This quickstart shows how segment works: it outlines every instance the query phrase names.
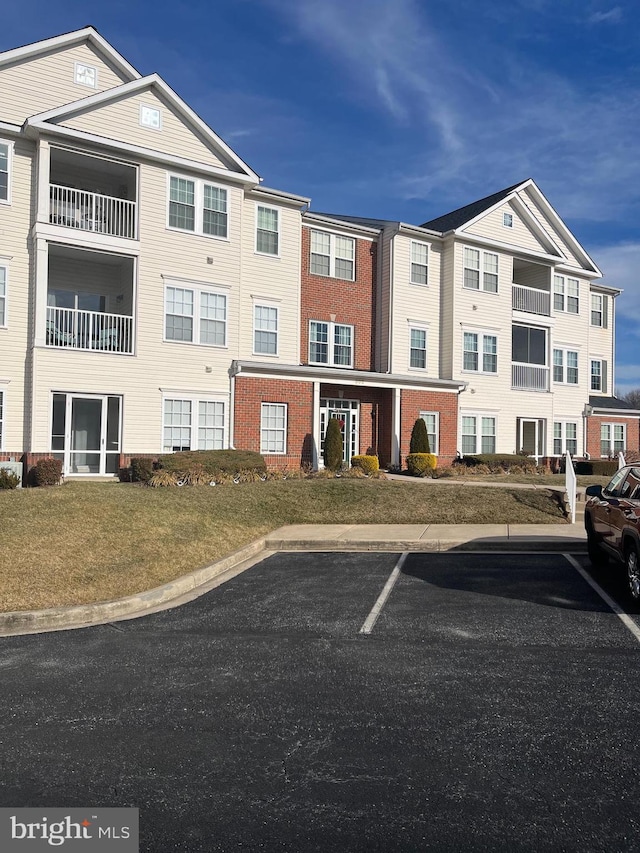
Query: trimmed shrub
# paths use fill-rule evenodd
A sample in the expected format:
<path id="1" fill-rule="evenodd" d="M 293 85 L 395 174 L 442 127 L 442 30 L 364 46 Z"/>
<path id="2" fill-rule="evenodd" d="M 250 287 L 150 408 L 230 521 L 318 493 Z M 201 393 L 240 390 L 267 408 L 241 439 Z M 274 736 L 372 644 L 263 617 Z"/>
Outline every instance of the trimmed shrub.
<path id="1" fill-rule="evenodd" d="M 332 417 L 329 420 L 326 431 L 324 445 L 324 458 L 325 466 L 328 470 L 335 471 L 339 470 L 342 466 L 343 460 L 343 444 L 340 423 L 337 418 Z"/>
<path id="2" fill-rule="evenodd" d="M 523 472 L 530 473 L 535 473 L 537 469 L 535 460 L 527 456 L 520 454 L 479 454 L 465 456 L 455 461 L 455 465 L 462 465 L 472 469 L 482 465 L 487 466 L 491 473 L 507 471 L 514 466 L 519 466 Z"/>
<path id="3" fill-rule="evenodd" d="M 157 466 L 162 469 L 183 474 L 192 470 L 197 466 L 208 475 L 214 476 L 221 473 L 232 474 L 249 470 L 266 472 L 266 464 L 263 457 L 258 452 L 235 450 L 205 450 L 203 451 L 185 451 L 168 454 L 159 457 Z"/>
<path id="4" fill-rule="evenodd" d="M 431 454 L 426 424 L 423 418 L 419 417 L 416 420 L 413 426 L 410 442 L 410 454 L 422 453 Z"/>
<path id="5" fill-rule="evenodd" d="M 615 459 L 595 459 L 575 462 L 575 470 L 576 474 L 583 475 L 608 476 L 613 476 L 618 469 L 618 461 Z"/>
<path id="6" fill-rule="evenodd" d="M 428 453 L 410 453 L 406 458 L 407 469 L 411 475 L 420 476 L 430 475 L 432 471 L 436 469 L 437 465 L 437 455 Z"/>
<path id="7" fill-rule="evenodd" d="M 154 470 L 153 460 L 142 457 L 133 457 L 131 460 L 131 476 L 133 482 L 148 482 L 151 478 L 153 476 Z"/>
<path id="8" fill-rule="evenodd" d="M 54 486 L 60 484 L 62 473 L 62 460 L 51 458 L 45 458 L 39 460 L 31 470 L 30 474 L 33 483 L 37 486 Z"/>
<path id="9" fill-rule="evenodd" d="M 379 470 L 379 461 L 377 455 L 354 455 L 351 459 L 351 464 L 353 468 L 359 468 L 366 474 L 370 474 Z"/>
<path id="10" fill-rule="evenodd" d="M 20 479 L 17 474 L 5 468 L 0 467 L 0 490 L 16 489 L 20 483 Z"/>

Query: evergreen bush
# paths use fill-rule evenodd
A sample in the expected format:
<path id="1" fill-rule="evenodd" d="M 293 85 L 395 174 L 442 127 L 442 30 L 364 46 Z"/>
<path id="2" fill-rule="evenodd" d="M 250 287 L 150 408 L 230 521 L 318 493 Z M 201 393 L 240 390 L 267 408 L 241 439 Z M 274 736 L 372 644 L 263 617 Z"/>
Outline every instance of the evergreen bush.
<path id="1" fill-rule="evenodd" d="M 379 461 L 377 455 L 362 455 L 354 455 L 351 459 L 351 463 L 352 467 L 361 469 L 364 473 L 369 474 L 379 471 Z"/>
<path id="2" fill-rule="evenodd" d="M 416 476 L 424 476 L 431 473 L 437 466 L 437 456 L 429 453 L 410 453 L 406 458 L 407 468 L 410 474 Z"/>
<path id="3" fill-rule="evenodd" d="M 0 467 L 0 490 L 16 489 L 20 483 L 20 479 L 17 474 L 14 473 L 6 468 Z"/>
<path id="4" fill-rule="evenodd" d="M 343 445 L 340 422 L 337 418 L 331 417 L 328 422 L 325 436 L 324 449 L 324 460 L 325 466 L 328 470 L 335 471 L 339 470 L 342 466 L 343 460 Z"/>
<path id="5" fill-rule="evenodd" d="M 132 457 L 131 462 L 131 477 L 133 482 L 143 482 L 147 483 L 153 475 L 154 471 L 153 459 L 141 457 Z"/>
<path id="6" fill-rule="evenodd" d="M 62 474 L 62 460 L 51 458 L 45 458 L 39 460 L 31 470 L 30 475 L 32 482 L 37 486 L 50 486 L 59 485 Z"/>
<path id="7" fill-rule="evenodd" d="M 410 442 L 410 454 L 421 453 L 431 454 L 426 424 L 423 418 L 419 417 L 416 420 L 413 426 Z"/>

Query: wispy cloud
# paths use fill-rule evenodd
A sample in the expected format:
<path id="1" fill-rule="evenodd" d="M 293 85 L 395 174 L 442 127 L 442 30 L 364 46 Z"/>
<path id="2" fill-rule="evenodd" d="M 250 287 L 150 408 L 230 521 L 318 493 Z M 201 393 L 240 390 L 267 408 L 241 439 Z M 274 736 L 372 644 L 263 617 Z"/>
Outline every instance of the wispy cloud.
<path id="1" fill-rule="evenodd" d="M 603 23 L 619 23 L 622 19 L 622 9 L 620 6 L 616 6 L 606 11 L 597 11 L 591 14 L 588 18 L 588 23 L 594 24 Z"/>

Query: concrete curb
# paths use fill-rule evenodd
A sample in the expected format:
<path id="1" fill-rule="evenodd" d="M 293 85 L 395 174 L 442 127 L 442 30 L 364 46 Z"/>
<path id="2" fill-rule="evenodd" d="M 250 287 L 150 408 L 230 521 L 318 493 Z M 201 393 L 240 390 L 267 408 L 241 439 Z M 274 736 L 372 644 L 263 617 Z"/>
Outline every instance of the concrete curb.
<path id="1" fill-rule="evenodd" d="M 143 615 L 183 603 L 197 597 L 217 585 L 215 581 L 226 575 L 238 574 L 261 560 L 271 552 L 267 550 L 265 539 L 261 538 L 218 561 L 159 587 L 119 599 L 66 607 L 51 608 L 37 611 L 17 611 L 0 613 L 0 636 L 12 636 L 88 627 Z"/>
<path id="2" fill-rule="evenodd" d="M 500 552 L 519 552 L 532 551 L 556 553 L 569 551 L 573 553 L 587 552 L 587 542 L 574 538 L 547 540 L 538 538 L 489 539 L 484 540 L 472 539 L 448 540 L 372 541 L 301 539 L 297 540 L 268 538 L 267 547 L 272 551 L 351 552 L 396 552 L 400 551 L 421 552 L 473 551 Z"/>

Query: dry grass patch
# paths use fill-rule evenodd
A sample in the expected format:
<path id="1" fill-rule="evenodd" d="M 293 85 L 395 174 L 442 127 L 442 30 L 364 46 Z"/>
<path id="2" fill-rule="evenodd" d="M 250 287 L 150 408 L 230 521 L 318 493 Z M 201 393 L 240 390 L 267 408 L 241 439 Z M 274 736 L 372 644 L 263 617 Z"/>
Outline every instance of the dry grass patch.
<path id="1" fill-rule="evenodd" d="M 50 607 L 117 598 L 157 586 L 218 559 L 282 525 L 301 523 L 556 523 L 564 519 L 559 508 L 548 492 L 451 486 L 445 489 L 436 484 L 360 479 L 252 483 L 237 485 L 152 489 L 131 484 L 70 482 L 61 487 L 0 492 L 0 611 Z"/>

